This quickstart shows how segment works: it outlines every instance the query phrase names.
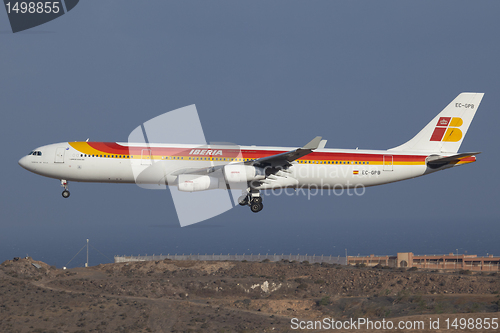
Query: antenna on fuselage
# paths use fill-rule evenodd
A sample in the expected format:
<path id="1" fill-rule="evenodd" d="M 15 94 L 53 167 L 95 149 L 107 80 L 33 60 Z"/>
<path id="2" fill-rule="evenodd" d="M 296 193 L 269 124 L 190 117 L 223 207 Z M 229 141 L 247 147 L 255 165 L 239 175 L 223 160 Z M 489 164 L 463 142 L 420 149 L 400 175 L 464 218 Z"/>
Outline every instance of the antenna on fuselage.
<path id="1" fill-rule="evenodd" d="M 86 141 L 87 143 L 89 140 L 89 138 L 87 138 Z"/>

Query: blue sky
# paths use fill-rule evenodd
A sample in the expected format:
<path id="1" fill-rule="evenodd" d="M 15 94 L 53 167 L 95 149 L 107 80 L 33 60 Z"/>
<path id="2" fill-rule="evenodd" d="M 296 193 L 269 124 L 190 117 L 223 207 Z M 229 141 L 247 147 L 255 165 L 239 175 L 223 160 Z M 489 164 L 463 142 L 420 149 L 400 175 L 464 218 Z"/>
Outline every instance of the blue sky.
<path id="1" fill-rule="evenodd" d="M 498 102 L 500 83 L 500 45 L 498 41 L 500 3 L 491 1 L 182 1 L 82 1 L 71 12 L 47 24 L 12 35 L 5 10 L 0 10 L 0 74 L 1 138 L 4 145 L 0 210 L 0 261 L 27 254 L 62 267 L 84 245 L 86 239 L 109 258 L 116 254 L 201 253 L 287 253 L 343 255 L 346 247 L 354 254 L 392 254 L 403 251 L 430 253 L 466 252 L 481 255 L 500 254 L 496 236 L 500 230 L 496 167 L 499 163 Z M 133 128 L 164 112 L 195 103 L 208 141 L 246 145 L 301 146 L 319 134 L 328 140 L 327 148 L 387 149 L 409 140 L 452 100 L 463 91 L 486 93 L 460 151 L 483 151 L 476 163 L 408 181 L 367 189 L 365 196 L 265 197 L 265 209 L 257 215 L 239 207 L 196 226 L 179 228 L 169 191 L 148 191 L 133 185 L 70 183 L 71 199 L 63 200 L 58 181 L 31 174 L 17 165 L 18 159 L 40 145 L 74 140 L 126 141 Z M 96 252 L 90 264 L 109 261 Z M 83 258 L 79 257 L 71 265 L 81 265 Z"/>

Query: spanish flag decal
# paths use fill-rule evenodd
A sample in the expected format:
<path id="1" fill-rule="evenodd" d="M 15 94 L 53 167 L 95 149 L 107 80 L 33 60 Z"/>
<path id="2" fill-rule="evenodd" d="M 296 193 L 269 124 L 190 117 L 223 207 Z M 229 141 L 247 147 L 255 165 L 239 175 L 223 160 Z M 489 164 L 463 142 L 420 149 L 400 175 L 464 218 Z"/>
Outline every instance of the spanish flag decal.
<path id="1" fill-rule="evenodd" d="M 353 173 L 353 175 L 358 175 L 359 173 L 359 171 L 358 170 L 354 170 Z"/>

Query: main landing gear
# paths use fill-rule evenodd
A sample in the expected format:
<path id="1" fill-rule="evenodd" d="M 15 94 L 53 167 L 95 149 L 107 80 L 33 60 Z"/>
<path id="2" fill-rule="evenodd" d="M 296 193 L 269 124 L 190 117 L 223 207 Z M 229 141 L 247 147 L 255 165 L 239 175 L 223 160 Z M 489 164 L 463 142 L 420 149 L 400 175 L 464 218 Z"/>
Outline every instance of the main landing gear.
<path id="1" fill-rule="evenodd" d="M 68 198 L 70 195 L 70 193 L 68 189 L 68 183 L 67 181 L 62 179 L 61 181 L 61 185 L 64 189 L 64 191 L 62 193 L 63 198 Z"/>
<path id="2" fill-rule="evenodd" d="M 262 197 L 261 197 L 259 192 L 257 191 L 255 192 L 245 193 L 241 196 L 238 199 L 238 203 L 242 206 L 244 206 L 249 205 L 252 212 L 256 213 L 261 211 L 263 208 Z"/>

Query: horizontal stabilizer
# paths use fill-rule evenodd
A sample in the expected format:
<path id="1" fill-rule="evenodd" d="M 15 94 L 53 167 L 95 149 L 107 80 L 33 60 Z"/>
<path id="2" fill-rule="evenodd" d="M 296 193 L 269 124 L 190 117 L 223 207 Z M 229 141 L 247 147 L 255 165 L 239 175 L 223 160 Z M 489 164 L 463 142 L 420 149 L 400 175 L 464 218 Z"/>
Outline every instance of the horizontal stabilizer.
<path id="1" fill-rule="evenodd" d="M 458 162 L 462 159 L 480 154 L 482 152 L 473 152 L 471 153 L 465 153 L 457 154 L 450 156 L 444 156 L 432 155 L 427 158 L 427 165 L 431 168 L 435 169 L 445 165 Z"/>

